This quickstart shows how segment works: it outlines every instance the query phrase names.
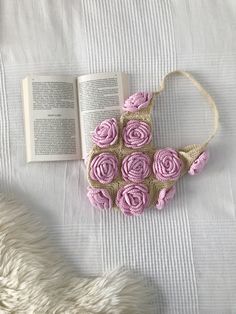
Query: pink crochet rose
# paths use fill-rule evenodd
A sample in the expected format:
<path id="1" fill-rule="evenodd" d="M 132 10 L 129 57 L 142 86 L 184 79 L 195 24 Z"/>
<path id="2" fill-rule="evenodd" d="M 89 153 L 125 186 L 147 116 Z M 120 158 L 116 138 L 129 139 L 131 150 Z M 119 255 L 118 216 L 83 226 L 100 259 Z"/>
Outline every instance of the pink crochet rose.
<path id="1" fill-rule="evenodd" d="M 134 112 L 144 108 L 147 107 L 150 102 L 152 98 L 152 94 L 147 92 L 137 92 L 129 97 L 125 102 L 123 106 L 123 110 L 125 111 Z"/>
<path id="2" fill-rule="evenodd" d="M 103 189 L 98 189 L 89 187 L 88 190 L 87 195 L 90 201 L 93 206 L 99 209 L 108 209 L 112 208 L 112 200 L 107 190 Z"/>
<path id="3" fill-rule="evenodd" d="M 130 120 L 124 128 L 123 131 L 123 138 L 125 146 L 131 148 L 138 148 L 142 147 L 150 142 L 152 138 L 150 127 L 148 124 L 142 121 L 136 120 Z"/>
<path id="4" fill-rule="evenodd" d="M 134 152 L 127 156 L 123 159 L 121 171 L 122 171 L 122 175 L 125 181 L 131 181 L 137 183 L 141 182 L 147 177 L 150 175 L 150 167 L 151 161 L 148 155 L 145 154 L 141 152 Z"/>
<path id="5" fill-rule="evenodd" d="M 154 156 L 153 169 L 153 171 L 157 179 L 161 181 L 175 180 L 178 179 L 181 173 L 182 166 L 182 162 L 178 155 L 176 151 L 170 148 L 166 148 L 157 151 Z"/>
<path id="6" fill-rule="evenodd" d="M 92 139 L 95 144 L 102 148 L 105 148 L 111 145 L 115 144 L 116 140 L 117 142 L 118 134 L 118 127 L 116 119 L 112 118 L 113 119 L 107 119 L 101 122 L 95 129 L 92 134 Z"/>
<path id="7" fill-rule="evenodd" d="M 176 192 L 176 190 L 175 186 L 173 186 L 169 189 L 164 188 L 160 190 L 157 203 L 156 204 L 156 208 L 160 210 L 164 208 L 169 202 L 171 200 L 172 200 Z"/>
<path id="8" fill-rule="evenodd" d="M 137 216 L 143 213 L 144 209 L 148 206 L 149 200 L 149 195 L 147 187 L 141 184 L 140 185 L 136 184 L 129 184 L 120 189 L 117 194 L 116 200 L 116 204 L 121 210 L 125 215 L 129 215 L 129 216 L 133 215 Z"/>
<path id="9" fill-rule="evenodd" d="M 111 183 L 116 177 L 118 173 L 118 161 L 115 155 L 114 155 L 110 153 L 100 153 L 99 155 L 95 156 L 91 163 L 90 164 L 90 178 L 104 184 Z"/>
<path id="10" fill-rule="evenodd" d="M 209 159 L 209 153 L 208 151 L 204 151 L 192 164 L 188 172 L 190 175 L 194 175 L 198 174 L 203 170 L 207 163 Z"/>

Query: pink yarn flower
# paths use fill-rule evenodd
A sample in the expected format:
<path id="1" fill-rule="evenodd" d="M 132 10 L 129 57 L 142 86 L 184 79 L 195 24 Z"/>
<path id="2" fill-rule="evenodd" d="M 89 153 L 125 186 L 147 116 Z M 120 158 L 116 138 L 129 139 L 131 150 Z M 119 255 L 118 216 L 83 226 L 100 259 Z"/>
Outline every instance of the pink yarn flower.
<path id="1" fill-rule="evenodd" d="M 188 172 L 190 175 L 194 175 L 199 174 L 203 170 L 207 163 L 209 159 L 209 153 L 208 151 L 204 151 L 192 164 Z"/>
<path id="2" fill-rule="evenodd" d="M 145 154 L 141 152 L 134 152 L 127 156 L 123 159 L 121 171 L 122 171 L 122 175 L 125 181 L 131 181 L 137 183 L 141 182 L 147 177 L 150 175 L 150 167 L 151 161 L 148 155 Z"/>
<path id="3" fill-rule="evenodd" d="M 118 161 L 115 155 L 114 155 L 110 153 L 102 153 L 98 155 L 94 157 L 94 158 L 90 164 L 90 176 L 92 179 L 104 184 L 111 183 L 117 175 L 118 173 Z"/>
<path id="4" fill-rule="evenodd" d="M 169 202 L 171 200 L 172 200 L 176 192 L 176 190 L 175 186 L 173 186 L 169 189 L 164 188 L 160 190 L 157 203 L 156 204 L 156 208 L 159 210 L 163 209 Z"/>
<path id="5" fill-rule="evenodd" d="M 97 208 L 102 210 L 104 209 L 108 209 L 112 208 L 112 200 L 107 190 L 103 189 L 98 189 L 89 187 L 88 190 L 87 195 L 92 205 L 93 206 Z"/>
<path id="6" fill-rule="evenodd" d="M 127 124 L 123 130 L 123 136 L 124 142 L 126 147 L 133 148 L 138 148 L 142 147 L 150 142 L 152 138 L 150 127 L 148 124 L 142 121 L 136 120 L 129 120 Z"/>
<path id="7" fill-rule="evenodd" d="M 147 107 L 150 102 L 152 98 L 152 94 L 147 92 L 137 92 L 129 97 L 125 102 L 123 106 L 123 110 L 125 111 L 134 112 L 144 108 Z"/>
<path id="8" fill-rule="evenodd" d="M 153 171 L 157 179 L 161 181 L 175 180 L 178 179 L 181 173 L 182 166 L 182 162 L 178 155 L 176 151 L 170 148 L 166 148 L 157 151 L 154 156 L 153 169 Z"/>
<path id="9" fill-rule="evenodd" d="M 92 134 L 92 139 L 95 144 L 102 148 L 105 148 L 111 145 L 115 144 L 116 140 L 117 142 L 118 134 L 118 127 L 116 119 L 112 118 L 113 119 L 107 119 L 101 122 L 95 129 Z"/>
<path id="10" fill-rule="evenodd" d="M 132 216 L 133 215 L 137 216 L 143 213 L 145 207 L 147 207 L 149 202 L 149 195 L 147 187 L 141 184 L 140 185 L 136 184 L 129 184 L 120 189 L 117 194 L 116 201 L 116 205 L 120 208 L 122 212 L 126 215 Z"/>

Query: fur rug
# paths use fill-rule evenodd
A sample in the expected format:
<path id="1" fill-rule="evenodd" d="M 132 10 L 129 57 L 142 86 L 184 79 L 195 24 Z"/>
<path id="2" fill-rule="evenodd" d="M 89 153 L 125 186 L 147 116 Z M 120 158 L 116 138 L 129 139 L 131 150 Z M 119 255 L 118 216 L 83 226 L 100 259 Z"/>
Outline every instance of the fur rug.
<path id="1" fill-rule="evenodd" d="M 134 279 L 130 274 L 123 270 L 117 270 L 113 272 L 97 278 L 80 278 L 77 274 L 72 272 L 54 248 L 48 242 L 46 231 L 40 224 L 30 211 L 21 204 L 18 204 L 15 200 L 7 198 L 0 194 L 0 313 L 15 313 L 19 314 L 42 313 L 65 313 L 72 314 L 76 313 L 87 314 L 97 313 L 120 314 L 147 314 L 152 313 L 149 291 L 144 286 L 141 280 Z"/>

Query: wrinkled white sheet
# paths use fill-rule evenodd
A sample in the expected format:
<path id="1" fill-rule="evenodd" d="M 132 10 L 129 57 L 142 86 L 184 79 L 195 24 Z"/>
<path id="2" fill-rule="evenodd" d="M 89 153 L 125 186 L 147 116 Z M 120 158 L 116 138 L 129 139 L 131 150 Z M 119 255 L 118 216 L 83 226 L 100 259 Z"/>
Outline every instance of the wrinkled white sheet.
<path id="1" fill-rule="evenodd" d="M 130 268 L 142 276 L 156 290 L 156 313 L 206 313 L 223 314 L 236 312 L 236 213 L 235 209 L 236 181 L 236 111 L 235 107 L 236 91 L 236 32 L 235 27 L 236 5 L 234 0 L 216 1 L 205 0 L 129 1 L 89 0 L 85 1 L 65 0 L 58 1 L 0 0 L 0 7 L 0 159 L 0 189 L 16 192 L 37 210 L 48 226 L 52 237 L 61 247 L 70 262 L 84 275 L 95 275 L 120 265 Z M 20 81 L 26 75 L 31 73 L 83 75 L 87 73 L 121 70 L 130 74 L 130 93 L 140 90 L 156 90 L 161 79 L 168 71 L 179 68 L 192 72 L 213 96 L 218 104 L 221 123 L 217 136 L 210 145 L 211 159 L 205 171 L 198 177 L 185 176 L 177 185 L 177 195 L 170 207 L 162 212 L 151 210 L 141 217 L 127 218 L 116 212 L 101 213 L 93 210 L 86 199 L 86 178 L 85 167 L 82 162 L 55 162 L 26 164 Z M 171 145 L 175 147 L 204 140 L 211 127 L 211 113 L 205 102 L 188 82 L 180 78 L 170 80 L 166 92 L 161 95 L 154 110 L 155 140 L 159 146 Z"/>

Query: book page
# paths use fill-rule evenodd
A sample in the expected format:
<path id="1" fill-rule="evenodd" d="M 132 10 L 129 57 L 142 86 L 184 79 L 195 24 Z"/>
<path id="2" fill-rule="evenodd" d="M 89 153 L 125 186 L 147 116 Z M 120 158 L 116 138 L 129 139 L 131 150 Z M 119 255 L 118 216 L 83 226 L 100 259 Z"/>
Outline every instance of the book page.
<path id="1" fill-rule="evenodd" d="M 119 72 L 117 73 L 101 73 L 82 76 L 78 78 L 78 93 L 79 105 L 82 148 L 82 153 L 83 159 L 85 159 L 93 145 L 91 137 L 92 132 L 99 123 L 105 119 L 114 117 L 119 119 L 121 111 L 121 107 L 128 96 L 128 76 L 124 73 Z"/>
<path id="2" fill-rule="evenodd" d="M 68 160 L 79 159 L 83 156 L 80 147 L 80 140 L 79 123 L 76 86 L 76 79 L 70 77 L 52 76 L 29 76 L 23 80 L 23 95 L 25 119 L 26 146 L 27 154 L 27 161 L 45 161 Z"/>

